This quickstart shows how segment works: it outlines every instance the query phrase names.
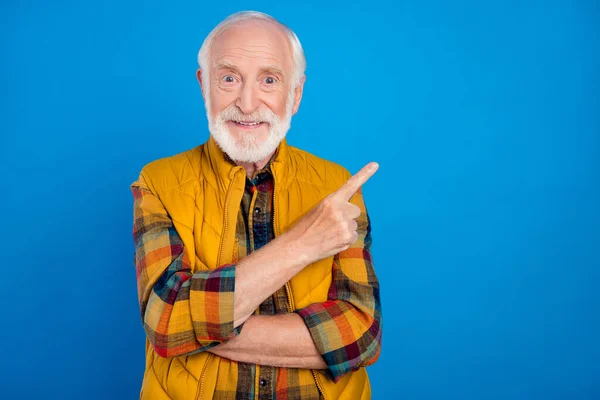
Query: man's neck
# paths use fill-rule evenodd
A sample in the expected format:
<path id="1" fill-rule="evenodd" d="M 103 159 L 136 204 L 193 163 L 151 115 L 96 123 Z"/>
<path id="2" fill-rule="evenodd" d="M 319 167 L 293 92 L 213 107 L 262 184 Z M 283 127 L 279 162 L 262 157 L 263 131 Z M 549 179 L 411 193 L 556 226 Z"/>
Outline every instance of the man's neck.
<path id="1" fill-rule="evenodd" d="M 275 152 L 273 152 L 270 154 L 262 160 L 259 161 L 254 163 L 241 162 L 237 161 L 234 160 L 235 164 L 244 168 L 248 176 L 251 180 L 254 176 L 255 171 L 259 171 L 265 167 Z"/>

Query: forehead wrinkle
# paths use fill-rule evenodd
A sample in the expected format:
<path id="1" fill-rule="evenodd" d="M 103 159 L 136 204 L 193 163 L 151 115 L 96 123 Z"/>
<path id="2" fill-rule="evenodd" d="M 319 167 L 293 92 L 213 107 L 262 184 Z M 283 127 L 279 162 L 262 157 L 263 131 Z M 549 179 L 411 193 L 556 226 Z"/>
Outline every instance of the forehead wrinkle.
<path id="1" fill-rule="evenodd" d="M 266 61 L 260 64 L 260 68 L 264 70 L 265 69 L 276 69 L 281 70 L 282 73 L 285 69 L 285 63 L 282 63 L 280 59 L 275 57 L 263 57 L 253 54 L 248 55 L 244 54 L 224 54 L 218 57 L 212 65 L 217 68 L 221 67 L 238 69 L 239 67 L 235 61 L 238 60 L 243 62 L 243 60 L 249 60 L 258 59 Z"/>
<path id="2" fill-rule="evenodd" d="M 224 56 L 223 58 L 218 60 L 211 65 L 215 68 L 221 68 L 240 69 L 238 64 L 232 60 L 240 57 L 234 57 Z M 267 61 L 274 61 L 272 62 L 260 63 L 263 64 L 258 67 L 263 70 L 267 69 L 272 70 L 280 70 L 282 73 L 284 69 L 281 64 L 277 60 L 273 59 Z"/>
<path id="3" fill-rule="evenodd" d="M 233 47 L 229 48 L 225 48 L 220 51 L 221 54 L 225 53 L 234 53 L 234 56 L 238 56 L 252 58 L 258 58 L 262 57 L 273 60 L 277 60 L 284 57 L 276 52 L 265 50 L 254 50 L 241 47 Z M 261 46 L 266 47 L 270 50 L 270 46 Z"/>

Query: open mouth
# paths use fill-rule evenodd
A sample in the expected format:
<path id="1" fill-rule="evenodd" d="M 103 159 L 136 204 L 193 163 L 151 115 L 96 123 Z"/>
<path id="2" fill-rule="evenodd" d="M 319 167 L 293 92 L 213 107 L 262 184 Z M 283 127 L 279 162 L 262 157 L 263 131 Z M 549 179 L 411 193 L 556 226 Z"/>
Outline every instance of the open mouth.
<path id="1" fill-rule="evenodd" d="M 234 123 L 236 125 L 245 128 L 253 128 L 258 127 L 265 123 L 262 121 L 239 121 L 231 120 L 230 122 Z"/>

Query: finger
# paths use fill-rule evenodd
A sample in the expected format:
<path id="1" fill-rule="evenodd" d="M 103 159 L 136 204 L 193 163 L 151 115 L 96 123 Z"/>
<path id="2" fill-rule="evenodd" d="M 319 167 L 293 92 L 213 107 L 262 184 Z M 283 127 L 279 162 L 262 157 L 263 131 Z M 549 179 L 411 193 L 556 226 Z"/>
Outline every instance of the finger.
<path id="1" fill-rule="evenodd" d="M 379 166 L 376 162 L 371 162 L 365 166 L 357 173 L 348 180 L 341 188 L 337 190 L 336 195 L 342 197 L 345 201 L 349 201 L 350 199 L 360 188 L 377 170 Z"/>
<path id="2" fill-rule="evenodd" d="M 343 209 L 343 212 L 346 217 L 352 219 L 356 219 L 360 217 L 361 213 L 361 209 L 357 206 L 351 203 L 346 203 L 346 208 Z"/>
<path id="3" fill-rule="evenodd" d="M 353 231 L 352 237 L 349 243 L 349 246 L 351 246 L 357 241 L 358 237 L 358 233 L 355 231 L 354 233 Z"/>

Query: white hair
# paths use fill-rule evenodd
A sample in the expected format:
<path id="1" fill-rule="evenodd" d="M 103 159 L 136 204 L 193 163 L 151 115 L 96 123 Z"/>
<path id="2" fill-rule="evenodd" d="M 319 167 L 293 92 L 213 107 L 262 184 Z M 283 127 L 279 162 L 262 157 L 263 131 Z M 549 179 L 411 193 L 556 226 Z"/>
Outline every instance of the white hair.
<path id="1" fill-rule="evenodd" d="M 215 37 L 229 28 L 241 22 L 250 20 L 267 21 L 277 24 L 283 27 L 291 46 L 292 54 L 294 65 L 292 75 L 292 89 L 300 85 L 306 69 L 306 60 L 302 46 L 296 34 L 288 27 L 281 23 L 271 16 L 257 11 L 240 11 L 229 16 L 215 27 L 209 34 L 204 41 L 198 53 L 198 63 L 202 73 L 202 77 L 203 85 L 207 90 L 209 86 L 209 60 L 210 48 Z"/>

